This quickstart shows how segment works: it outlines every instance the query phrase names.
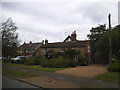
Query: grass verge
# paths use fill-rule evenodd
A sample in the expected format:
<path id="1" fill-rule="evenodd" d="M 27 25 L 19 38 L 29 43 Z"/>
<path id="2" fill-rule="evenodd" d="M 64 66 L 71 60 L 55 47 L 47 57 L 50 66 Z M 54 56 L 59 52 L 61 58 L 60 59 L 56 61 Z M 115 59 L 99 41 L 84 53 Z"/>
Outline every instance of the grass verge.
<path id="1" fill-rule="evenodd" d="M 24 72 L 16 70 L 12 70 L 7 68 L 3 68 L 3 73 L 2 74 L 6 76 L 9 76 L 17 78 L 22 78 L 31 77 L 38 76 L 40 75 L 32 73 L 26 72 Z"/>
<path id="2" fill-rule="evenodd" d="M 3 65 L 8 66 L 17 67 L 29 69 L 40 70 L 44 71 L 53 72 L 64 69 L 65 68 L 52 68 L 42 67 L 38 65 L 30 65 L 18 64 L 4 63 L 3 64 Z"/>
<path id="3" fill-rule="evenodd" d="M 120 76 L 119 78 L 120 72 L 108 72 L 106 73 L 105 73 L 101 75 L 96 76 L 95 79 L 103 80 L 113 82 L 119 83 L 118 82 L 120 83 Z"/>

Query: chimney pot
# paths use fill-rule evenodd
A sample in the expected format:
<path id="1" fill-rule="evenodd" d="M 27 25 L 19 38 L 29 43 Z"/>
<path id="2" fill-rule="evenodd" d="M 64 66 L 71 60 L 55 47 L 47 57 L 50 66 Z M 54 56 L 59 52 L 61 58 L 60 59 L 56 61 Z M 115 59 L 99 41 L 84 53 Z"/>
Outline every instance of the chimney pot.
<path id="1" fill-rule="evenodd" d="M 45 41 L 45 44 L 49 43 L 48 42 L 47 38 Z"/>
<path id="2" fill-rule="evenodd" d="M 32 41 L 30 41 L 30 44 L 32 44 Z"/>
<path id="3" fill-rule="evenodd" d="M 44 44 L 44 40 L 42 40 L 42 44 Z"/>

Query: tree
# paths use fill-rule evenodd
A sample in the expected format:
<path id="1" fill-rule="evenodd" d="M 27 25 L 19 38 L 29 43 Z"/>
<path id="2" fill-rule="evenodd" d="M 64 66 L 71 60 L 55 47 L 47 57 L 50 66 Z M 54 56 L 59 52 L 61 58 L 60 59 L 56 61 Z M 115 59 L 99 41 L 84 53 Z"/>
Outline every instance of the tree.
<path id="1" fill-rule="evenodd" d="M 92 33 L 86 36 L 90 39 L 91 55 L 91 59 L 94 64 L 94 62 L 96 51 L 96 43 L 99 39 L 102 34 L 107 31 L 106 29 L 106 25 L 104 24 L 105 25 L 100 25 L 94 28 L 92 27 L 90 31 Z"/>
<path id="2" fill-rule="evenodd" d="M 14 22 L 13 24 L 12 18 L 9 18 L 9 20 L 8 18 L 6 22 L 2 22 L 2 29 L 1 27 L 0 31 L 2 35 L 2 55 L 5 57 L 11 56 L 11 57 L 16 55 L 17 53 L 17 48 L 19 43 L 18 38 L 18 33 L 16 33 L 17 28 L 15 24 Z"/>
<path id="3" fill-rule="evenodd" d="M 119 29 L 120 31 L 120 25 L 118 25 L 114 27 L 111 29 L 111 44 L 112 48 L 111 46 L 112 53 L 112 57 L 113 55 L 118 61 L 119 56 L 120 44 L 120 39 L 119 41 L 120 35 L 119 36 L 120 32 Z M 98 51 L 100 55 L 104 57 L 109 55 L 109 40 L 108 39 L 109 31 L 105 31 L 107 32 L 103 33 L 98 41 L 97 43 L 96 41 L 97 51 L 97 53 Z"/>
<path id="4" fill-rule="evenodd" d="M 91 58 L 93 61 L 94 63 L 95 55 L 97 54 L 104 58 L 105 56 L 105 58 L 109 57 L 109 48 L 110 50 L 109 43 L 109 35 L 111 35 L 111 44 L 112 56 L 113 56 L 118 60 L 120 59 L 118 59 L 120 55 L 119 56 L 120 46 L 119 48 L 120 44 L 120 39 L 119 41 L 120 35 L 119 36 L 120 32 L 120 25 L 114 26 L 116 27 L 111 28 L 111 34 L 109 34 L 109 29 L 106 29 L 105 25 L 100 25 L 97 27 L 93 28 L 89 31 L 92 33 L 88 35 L 88 37 L 90 40 L 91 54 Z"/>

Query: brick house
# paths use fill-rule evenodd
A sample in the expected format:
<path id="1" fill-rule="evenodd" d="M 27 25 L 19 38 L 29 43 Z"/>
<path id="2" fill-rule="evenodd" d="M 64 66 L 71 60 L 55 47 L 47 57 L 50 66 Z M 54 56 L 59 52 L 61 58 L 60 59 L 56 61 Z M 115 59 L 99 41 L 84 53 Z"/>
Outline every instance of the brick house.
<path id="1" fill-rule="evenodd" d="M 89 41 L 87 40 L 78 40 L 76 39 L 77 35 L 75 30 L 71 35 L 70 35 L 62 42 L 58 42 L 50 43 L 49 44 L 47 39 L 45 40 L 45 44 L 42 44 L 39 48 L 38 53 L 37 51 L 36 55 L 44 55 L 48 52 L 46 51 L 52 50 L 56 52 L 63 52 L 68 49 L 71 49 L 80 50 L 81 54 L 86 57 L 89 58 L 90 56 L 90 52 Z"/>
<path id="2" fill-rule="evenodd" d="M 42 45 L 42 42 L 38 43 L 32 43 L 32 41 L 31 41 L 28 43 L 23 42 L 25 43 L 23 44 L 19 47 L 18 54 L 26 56 L 28 55 L 32 55 L 33 53 L 37 52 L 38 48 Z"/>

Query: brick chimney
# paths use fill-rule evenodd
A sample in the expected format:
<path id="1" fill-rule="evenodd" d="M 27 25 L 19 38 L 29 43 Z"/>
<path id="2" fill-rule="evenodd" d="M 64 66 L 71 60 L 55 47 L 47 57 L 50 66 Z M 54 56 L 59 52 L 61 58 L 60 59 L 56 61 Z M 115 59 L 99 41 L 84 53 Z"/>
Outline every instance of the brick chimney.
<path id="1" fill-rule="evenodd" d="M 76 41 L 76 37 L 77 37 L 76 31 L 74 31 L 71 35 L 71 41 Z"/>
<path id="2" fill-rule="evenodd" d="M 48 42 L 47 38 L 45 41 L 45 44 L 49 43 Z"/>
<path id="3" fill-rule="evenodd" d="M 30 41 L 30 44 L 32 44 L 32 41 Z"/>
<path id="4" fill-rule="evenodd" d="M 44 40 L 42 40 L 42 44 L 44 44 Z"/>

